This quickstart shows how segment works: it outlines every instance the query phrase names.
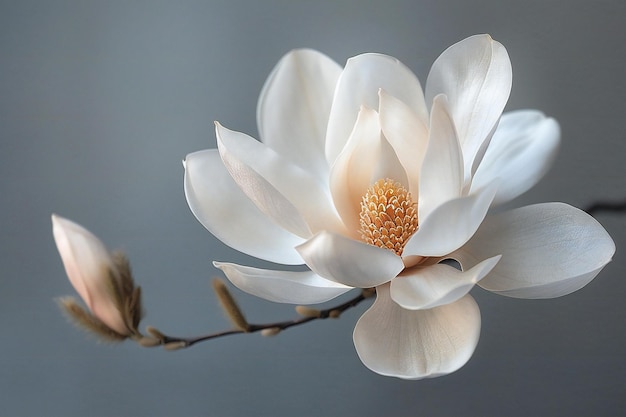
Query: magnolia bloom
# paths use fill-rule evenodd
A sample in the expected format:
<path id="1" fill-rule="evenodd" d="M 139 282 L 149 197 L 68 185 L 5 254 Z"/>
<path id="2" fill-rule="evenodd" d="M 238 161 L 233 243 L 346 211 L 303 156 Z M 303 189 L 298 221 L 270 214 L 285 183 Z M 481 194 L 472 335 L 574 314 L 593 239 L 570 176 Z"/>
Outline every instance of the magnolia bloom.
<path id="1" fill-rule="evenodd" d="M 140 317 L 139 291 L 133 284 L 128 265 L 123 258 L 112 256 L 99 239 L 88 230 L 74 222 L 56 215 L 52 215 L 53 235 L 66 272 L 70 281 L 93 315 L 89 317 L 70 301 L 62 304 L 77 322 L 105 338 L 121 340 L 134 333 Z"/>
<path id="2" fill-rule="evenodd" d="M 586 285 L 611 260 L 615 245 L 601 225 L 581 210 L 562 203 L 545 203 L 487 215 L 489 209 L 517 197 L 535 184 L 547 170 L 557 150 L 560 132 L 557 122 L 532 109 L 502 114 L 511 89 L 511 63 L 504 47 L 486 35 L 472 36 L 446 49 L 433 65 L 423 91 L 417 77 L 397 59 L 376 53 L 351 57 L 343 69 L 329 58 L 313 50 L 295 50 L 283 57 L 270 75 L 259 97 L 257 120 L 261 141 L 216 124 L 217 148 L 189 154 L 185 162 L 185 191 L 189 207 L 201 223 L 225 244 L 254 257 L 285 265 L 307 264 L 307 272 L 276 271 L 220 262 L 214 262 L 239 289 L 271 301 L 301 304 L 325 302 L 353 288 L 376 288 L 377 299 L 357 322 L 354 333 L 355 348 L 364 365 L 378 373 L 412 380 L 455 372 L 470 358 L 478 341 L 481 321 L 479 310 L 469 291 L 475 284 L 499 294 L 523 298 L 547 298 L 565 295 Z M 444 260 L 458 261 L 460 270 Z"/>

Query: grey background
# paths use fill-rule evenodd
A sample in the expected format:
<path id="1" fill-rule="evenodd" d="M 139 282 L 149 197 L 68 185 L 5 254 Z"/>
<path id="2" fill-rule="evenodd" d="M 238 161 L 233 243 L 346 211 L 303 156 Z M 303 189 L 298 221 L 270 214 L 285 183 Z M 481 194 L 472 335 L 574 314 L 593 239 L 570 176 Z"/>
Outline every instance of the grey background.
<path id="1" fill-rule="evenodd" d="M 618 250 L 613 262 L 585 289 L 561 299 L 543 301 L 513 300 L 474 289 L 483 317 L 482 336 L 474 357 L 459 372 L 437 379 L 411 382 L 377 376 L 361 364 L 352 346 L 352 327 L 366 306 L 358 306 L 336 321 L 317 322 L 268 338 L 252 335 L 225 338 L 175 353 L 141 348 L 129 342 L 115 347 L 98 343 L 66 322 L 53 299 L 73 293 L 52 240 L 50 214 L 54 212 L 75 220 L 99 235 L 108 246 L 127 251 L 144 292 L 147 316 L 144 322 L 176 335 L 195 335 L 229 327 L 207 283 L 219 273 L 209 263 L 213 259 L 263 265 L 222 245 L 193 218 L 183 197 L 181 161 L 187 153 L 214 146 L 213 120 L 256 136 L 255 105 L 263 81 L 279 58 L 293 47 L 317 48 L 341 63 L 360 52 L 381 51 L 401 59 L 424 81 L 431 63 L 447 46 L 467 36 L 487 32 L 506 46 L 513 62 L 514 82 L 508 109 L 539 108 L 561 122 L 564 143 L 555 165 L 543 182 L 513 203 L 517 206 L 541 201 L 562 201 L 582 207 L 597 199 L 623 199 L 626 195 L 626 125 L 626 3 L 618 1 L 396 1 L 369 3 L 356 1 L 308 2 L 286 1 L 0 1 L 0 196 L 2 245 L 0 255 L 0 416 L 419 416 L 558 416 L 626 416 L 625 263 L 621 249 L 626 243 L 626 215 L 603 213 L 596 216 L 614 237 Z M 277 305 L 235 292 L 250 318 L 264 322 L 296 316 L 290 306 Z"/>

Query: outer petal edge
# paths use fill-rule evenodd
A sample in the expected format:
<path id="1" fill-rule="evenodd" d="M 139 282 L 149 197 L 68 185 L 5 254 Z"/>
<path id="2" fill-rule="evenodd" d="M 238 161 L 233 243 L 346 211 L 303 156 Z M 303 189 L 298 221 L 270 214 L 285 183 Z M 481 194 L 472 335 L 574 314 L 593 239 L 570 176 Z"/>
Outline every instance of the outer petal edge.
<path id="1" fill-rule="evenodd" d="M 226 170 L 216 149 L 210 149 L 189 154 L 185 161 L 184 191 L 190 209 L 199 222 L 211 233 L 227 245 L 239 251 L 258 258 L 283 264 L 295 265 L 305 263 L 294 248 L 305 240 L 282 228 L 259 210 L 237 185 Z"/>
<path id="2" fill-rule="evenodd" d="M 407 270 L 402 273 L 391 282 L 390 294 L 392 299 L 402 307 L 411 310 L 429 309 L 454 302 L 463 297 L 495 267 L 501 256 L 496 256 L 483 261 L 467 271 L 459 271 L 454 267 L 443 264 L 438 264 L 423 268 L 415 268 Z"/>
<path id="3" fill-rule="evenodd" d="M 332 299 L 352 289 L 352 287 L 345 286 L 325 279 L 310 271 L 297 272 L 289 271 L 275 271 L 243 266 L 231 263 L 213 262 L 214 266 L 222 270 L 229 280 L 240 289 L 250 294 L 273 302 L 297 304 L 315 304 L 324 302 Z"/>
<path id="4" fill-rule="evenodd" d="M 362 316 L 356 324 L 353 336 L 356 350 L 363 364 L 373 371 L 382 375 L 408 379 L 418 379 L 434 377 L 454 372 L 464 365 L 471 357 L 479 340 L 480 330 L 480 311 L 474 299 L 468 295 L 453 303 L 427 310 L 406 310 L 395 303 L 389 296 L 389 285 L 384 285 L 377 288 L 377 298 L 373 305 Z"/>
<path id="5" fill-rule="evenodd" d="M 522 298 L 552 298 L 568 294 L 583 287 L 610 261 L 615 251 L 615 244 L 604 228 L 592 217 L 583 211 L 563 203 L 543 203 L 512 210 L 488 217 L 468 243 L 450 256 L 460 261 L 464 268 L 471 265 L 477 259 L 483 259 L 497 253 L 502 255 L 502 259 L 485 279 L 478 283 L 481 287 L 500 294 Z"/>

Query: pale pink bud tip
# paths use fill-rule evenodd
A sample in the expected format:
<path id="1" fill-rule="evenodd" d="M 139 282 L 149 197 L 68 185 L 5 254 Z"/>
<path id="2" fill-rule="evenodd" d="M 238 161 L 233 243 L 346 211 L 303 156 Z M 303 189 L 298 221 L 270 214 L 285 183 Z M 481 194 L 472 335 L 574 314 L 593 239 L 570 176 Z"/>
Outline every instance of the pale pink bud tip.
<path id="1" fill-rule="evenodd" d="M 112 258 L 110 254 L 101 241 L 85 228 L 69 220 L 53 214 L 52 219 L 54 239 L 68 277 L 71 283 L 93 314 L 106 325 L 120 334 L 127 335 L 131 333 L 124 321 L 121 313 L 113 298 L 112 281 L 119 275 Z"/>

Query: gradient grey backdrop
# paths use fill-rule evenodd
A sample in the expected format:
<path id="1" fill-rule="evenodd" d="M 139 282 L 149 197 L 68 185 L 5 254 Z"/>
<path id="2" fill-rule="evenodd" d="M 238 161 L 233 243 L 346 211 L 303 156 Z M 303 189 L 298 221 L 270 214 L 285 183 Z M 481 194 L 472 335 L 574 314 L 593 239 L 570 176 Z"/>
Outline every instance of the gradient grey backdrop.
<path id="1" fill-rule="evenodd" d="M 365 305 L 350 311 L 340 320 L 313 323 L 268 339 L 255 335 L 226 338 L 175 353 L 140 348 L 131 343 L 114 346 L 100 344 L 65 322 L 53 298 L 73 293 L 52 240 L 50 214 L 54 212 L 75 220 L 98 234 L 108 246 L 124 249 L 131 258 L 137 279 L 143 288 L 148 315 L 144 321 L 172 334 L 193 335 L 228 327 L 208 284 L 217 271 L 210 264 L 212 259 L 259 264 L 219 243 L 196 221 L 188 209 L 183 194 L 181 161 L 187 153 L 215 146 L 213 120 L 256 136 L 255 105 L 263 81 L 280 57 L 294 47 L 316 47 L 340 63 L 358 53 L 376 51 L 399 57 L 424 81 L 432 62 L 445 47 L 469 35 L 487 32 L 506 46 L 513 62 L 514 82 L 508 109 L 539 108 L 560 121 L 563 134 L 562 151 L 544 182 L 517 200 L 514 205 L 560 200 L 581 207 L 596 199 L 626 198 L 626 78 L 626 3 L 618 1 L 394 1 L 370 3 L 355 1 L 309 2 L 285 1 L 0 1 L 0 191 L 2 243 L 0 257 L 0 415 L 5 416 L 457 416 L 614 416 L 626 414 L 625 262 L 620 249 L 626 244 L 626 215 L 598 214 L 598 219 L 614 237 L 618 248 L 614 261 L 589 286 L 567 297 L 544 301 L 514 300 L 474 290 L 483 315 L 482 336 L 474 357 L 457 373 L 433 380 L 403 381 L 374 375 L 361 364 L 353 348 L 351 330 Z M 252 319 L 262 321 L 294 317 L 291 306 L 277 305 L 237 292 L 239 300 Z"/>

